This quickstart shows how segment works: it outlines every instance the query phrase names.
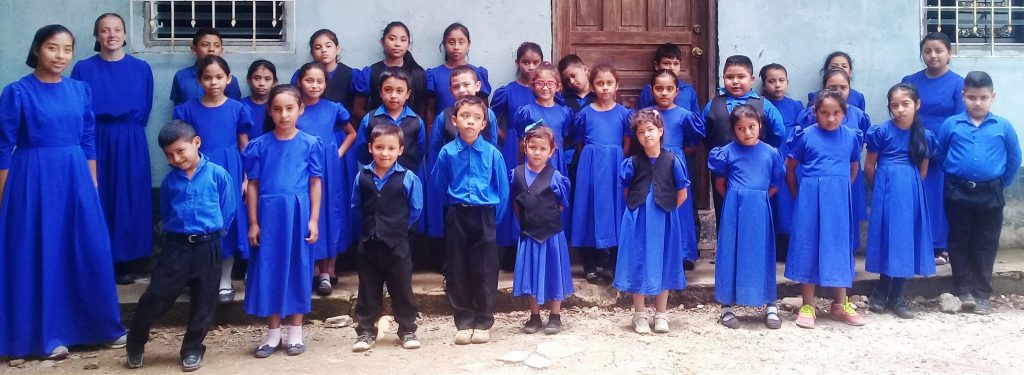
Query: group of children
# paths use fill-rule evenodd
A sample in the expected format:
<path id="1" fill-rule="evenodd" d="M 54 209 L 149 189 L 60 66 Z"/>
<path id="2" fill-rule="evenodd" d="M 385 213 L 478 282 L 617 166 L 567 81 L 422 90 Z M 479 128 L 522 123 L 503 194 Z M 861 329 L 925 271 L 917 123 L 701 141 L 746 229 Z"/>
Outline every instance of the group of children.
<path id="1" fill-rule="evenodd" d="M 354 245 L 360 296 L 355 309 L 356 353 L 374 347 L 384 291 L 390 295 L 402 347 L 418 349 L 416 307 L 411 286 L 414 239 L 428 238 L 435 249 L 442 248 L 446 290 L 457 329 L 455 345 L 489 342 L 502 246 L 514 255 L 514 295 L 530 298 L 530 316 L 522 332 L 561 332 L 560 302 L 573 293 L 569 248 L 579 249 L 588 282 L 607 282 L 632 296 L 636 333 L 669 332 L 668 292 L 686 288 L 684 263 L 697 259 L 695 219 L 689 184 L 699 146 L 707 147 L 719 233 L 716 257 L 716 297 L 722 305 L 721 325 L 739 328 L 733 305 L 765 306 L 764 325 L 777 330 L 782 324 L 776 306 L 776 260 L 786 261 L 785 277 L 803 284 L 804 305 L 795 320 L 798 327 L 813 328 L 815 286 L 834 288 L 831 316 L 852 326 L 865 324 L 845 295 L 854 278 L 854 250 L 860 247 L 859 222 L 869 220 L 866 271 L 882 274 L 870 310 L 912 317 L 902 298 L 906 278 L 934 273 L 935 224 L 928 180 L 945 173 L 944 207 L 950 211 L 950 250 L 958 294 L 979 313 L 989 312 L 990 278 L 1001 220 L 1002 191 L 1020 167 L 1020 149 L 1010 123 L 988 112 L 994 95 L 990 77 L 974 71 L 958 84 L 943 84 L 949 101 L 965 98 L 946 119 L 928 106 L 937 98 L 915 88 L 949 76 L 949 40 L 941 34 L 928 34 L 920 48 L 928 68 L 888 91 L 889 122 L 873 126 L 863 110 L 864 96 L 851 89 L 852 58 L 840 52 L 827 57 L 820 90 L 808 95 L 808 106 L 787 97 L 788 77 L 785 67 L 773 63 L 761 69 L 762 93 L 754 91 L 754 63 L 739 54 L 725 59 L 721 91 L 700 109 L 694 88 L 679 78 L 682 53 L 674 44 L 661 45 L 654 56 L 655 71 L 636 112 L 616 102 L 620 79 L 613 66 L 588 66 L 576 55 L 563 56 L 557 66 L 545 61 L 540 46 L 527 41 L 516 50 L 517 79 L 491 92 L 486 69 L 468 64 L 470 30 L 455 22 L 442 35 L 445 64 L 424 71 L 408 52 L 411 34 L 402 22 L 391 22 L 382 33 L 383 60 L 360 70 L 340 63 L 338 36 L 320 29 L 309 38 L 311 61 L 296 71 L 289 84 L 279 85 L 273 62 L 253 61 L 245 76 L 252 95 L 242 99 L 215 29 L 201 29 L 192 40 L 197 63 L 176 73 L 172 93 L 175 120 L 161 128 L 158 140 L 172 169 L 161 186 L 160 208 L 166 240 L 126 340 L 129 367 L 141 367 L 149 329 L 188 285 L 192 308 L 181 354 L 185 371 L 198 369 L 205 349 L 201 344 L 218 301 L 232 301 L 231 273 L 235 257 L 247 259 L 245 311 L 267 320 L 268 330 L 253 354 L 262 359 L 280 350 L 294 356 L 305 352 L 301 320 L 311 307 L 312 292 L 331 294 L 336 256 Z M 5 146 L 13 146 L 20 122 L 4 118 Z M 69 33 L 64 29 L 34 42 L 30 57 L 53 39 Z M 123 39 L 108 43 L 97 33 L 97 50 L 121 50 Z M 19 101 L 10 85 L 4 92 L 3 113 Z M 97 20 L 97 30 L 109 23 L 124 25 L 120 17 L 108 13 Z M 10 147 L 0 157 L 1 181 L 7 181 Z M 81 74 L 90 85 L 115 78 Z M 870 218 L 866 209 L 865 184 L 872 187 Z M 110 142 L 112 150 L 125 150 L 129 141 Z M 550 310 L 545 324 L 539 312 L 546 303 Z M 4 210 L 0 225 L 16 219 Z M 653 315 L 648 315 L 648 296 L 653 296 Z"/>

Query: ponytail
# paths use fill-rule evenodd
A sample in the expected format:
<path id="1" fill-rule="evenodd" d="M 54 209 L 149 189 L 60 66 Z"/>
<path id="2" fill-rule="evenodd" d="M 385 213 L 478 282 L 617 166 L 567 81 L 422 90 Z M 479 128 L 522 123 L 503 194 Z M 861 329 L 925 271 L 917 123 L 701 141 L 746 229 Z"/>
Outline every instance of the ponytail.
<path id="1" fill-rule="evenodd" d="M 910 127 L 909 154 L 910 158 L 914 165 L 919 166 L 929 158 L 930 152 L 924 126 L 920 118 L 919 111 L 915 111 L 914 117 Z M 894 95 L 898 92 L 906 92 L 913 102 L 919 102 L 919 92 L 913 84 L 905 83 L 900 83 L 893 86 L 888 92 L 887 97 L 888 101 L 892 101 Z"/>

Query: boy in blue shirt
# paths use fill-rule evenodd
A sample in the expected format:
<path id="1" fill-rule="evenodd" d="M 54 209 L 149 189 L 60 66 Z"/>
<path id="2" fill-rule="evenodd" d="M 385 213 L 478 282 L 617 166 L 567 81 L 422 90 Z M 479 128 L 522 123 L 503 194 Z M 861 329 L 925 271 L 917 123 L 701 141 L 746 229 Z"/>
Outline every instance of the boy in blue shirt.
<path id="1" fill-rule="evenodd" d="M 670 43 L 666 43 L 659 46 L 655 52 L 654 63 L 654 71 L 665 69 L 670 70 L 678 76 L 678 94 L 675 100 L 676 105 L 689 110 L 694 113 L 700 113 L 700 108 L 698 102 L 697 93 L 693 86 L 685 82 L 682 78 L 682 65 L 683 57 L 681 49 L 677 45 Z M 637 100 L 636 110 L 638 110 L 654 106 L 654 99 L 651 84 L 647 84 L 641 91 Z"/>
<path id="2" fill-rule="evenodd" d="M 991 77 L 986 72 L 972 71 L 964 79 L 963 99 L 967 108 L 966 112 L 952 116 L 945 120 L 937 136 L 939 146 L 938 155 L 945 173 L 944 204 L 949 225 L 948 247 L 955 291 L 961 300 L 963 310 L 985 315 L 991 313 L 992 273 L 1003 222 L 1004 188 L 1011 184 L 1021 164 L 1021 150 L 1016 132 L 1007 120 L 990 112 L 991 105 L 996 95 Z"/>
<path id="3" fill-rule="evenodd" d="M 484 343 L 490 340 L 490 329 L 494 324 L 493 309 L 497 289 L 498 263 L 495 227 L 497 219 L 504 217 L 509 193 L 508 171 L 500 151 L 491 144 L 480 139 L 480 132 L 487 124 L 487 107 L 478 96 L 466 96 L 457 100 L 454 106 L 455 114 L 452 119 L 460 135 L 441 149 L 431 175 L 435 188 L 442 191 L 446 206 L 445 218 L 446 258 L 446 290 L 453 312 L 454 321 L 458 330 L 454 340 L 455 344 Z"/>
<path id="4" fill-rule="evenodd" d="M 225 169 L 211 162 L 198 151 L 201 141 L 192 126 L 180 120 L 173 120 L 160 130 L 158 140 L 172 169 L 161 184 L 160 207 L 165 238 L 163 251 L 158 256 L 152 273 L 150 285 L 140 298 L 127 338 L 127 363 L 130 368 L 142 368 L 144 349 L 152 324 L 169 310 L 187 285 L 190 295 L 190 314 L 180 353 L 184 372 L 199 369 L 206 349 L 202 343 L 211 325 L 217 303 L 221 266 L 221 248 L 220 237 L 231 223 L 239 194 Z"/>
<path id="5" fill-rule="evenodd" d="M 176 106 L 190 99 L 202 97 L 205 93 L 198 79 L 198 73 L 195 65 L 183 68 L 175 73 L 171 87 L 170 99 Z M 196 57 L 197 62 L 207 56 L 212 55 L 223 56 L 222 36 L 215 28 L 202 28 L 197 30 L 192 39 L 191 51 Z M 241 92 L 237 77 L 231 74 L 230 81 L 225 91 L 225 95 L 236 100 L 241 100 Z"/>

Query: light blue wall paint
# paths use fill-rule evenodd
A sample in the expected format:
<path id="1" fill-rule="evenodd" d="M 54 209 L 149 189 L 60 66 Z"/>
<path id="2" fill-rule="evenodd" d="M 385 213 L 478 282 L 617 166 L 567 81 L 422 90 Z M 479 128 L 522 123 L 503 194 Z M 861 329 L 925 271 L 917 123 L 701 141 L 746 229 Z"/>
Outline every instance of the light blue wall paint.
<path id="1" fill-rule="evenodd" d="M 301 64 L 309 61 L 307 37 L 320 28 L 330 28 L 338 34 L 342 46 L 341 61 L 353 67 L 361 67 L 380 60 L 382 56 L 379 40 L 382 29 L 389 21 L 400 20 L 410 27 L 413 39 L 412 53 L 423 67 L 432 67 L 442 63 L 442 55 L 438 48 L 443 30 L 451 22 L 462 22 L 470 29 L 472 40 L 469 62 L 489 68 L 491 85 L 496 88 L 515 79 L 514 51 L 522 41 L 535 41 L 544 48 L 546 57 L 550 56 L 551 34 L 551 0 L 522 0 L 514 2 L 451 0 L 440 2 L 417 0 L 395 0 L 385 3 L 373 1 L 339 1 L 297 0 L 296 5 L 296 36 L 293 52 L 253 53 L 229 53 L 225 56 L 235 75 L 243 79 L 249 63 L 256 58 L 267 58 L 277 65 L 280 79 L 285 82 Z M 0 70 L 0 84 L 5 85 L 31 72 L 23 62 L 35 31 L 45 24 L 60 23 L 70 28 L 77 38 L 75 57 L 77 61 L 93 55 L 92 25 L 95 17 L 104 12 L 116 12 L 129 18 L 129 0 L 76 1 L 66 0 L 11 1 L 0 14 Z M 194 62 L 194 57 L 184 49 L 177 53 L 137 53 L 133 55 L 150 62 L 155 76 L 154 106 L 147 133 L 150 139 L 150 151 L 154 169 L 154 186 L 158 186 L 166 171 L 166 162 L 154 139 L 160 125 L 170 119 L 171 103 L 168 98 L 171 80 L 175 71 Z M 143 31 L 136 25 L 133 36 L 129 37 L 130 44 L 141 39 Z M 141 8 L 136 5 L 136 14 L 141 15 Z M 249 89 L 243 84 L 243 96 Z"/>

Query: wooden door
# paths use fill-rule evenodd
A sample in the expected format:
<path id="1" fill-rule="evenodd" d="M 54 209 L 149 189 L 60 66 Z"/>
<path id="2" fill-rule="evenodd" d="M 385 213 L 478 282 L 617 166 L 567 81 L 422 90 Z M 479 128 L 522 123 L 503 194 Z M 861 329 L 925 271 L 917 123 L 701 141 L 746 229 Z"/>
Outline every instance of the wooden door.
<path id="1" fill-rule="evenodd" d="M 665 42 L 679 45 L 683 53 L 681 78 L 696 87 L 701 105 L 706 103 L 714 87 L 715 75 L 715 12 L 713 2 L 698 0 L 552 0 L 553 12 L 553 62 L 567 54 L 578 54 L 589 66 L 607 64 L 617 68 L 620 80 L 619 102 L 634 109 L 640 91 L 649 81 L 653 71 L 653 59 L 656 48 Z M 704 150 L 698 150 L 697 171 L 690 171 L 694 186 L 693 195 L 699 208 L 710 208 L 709 181 Z"/>

